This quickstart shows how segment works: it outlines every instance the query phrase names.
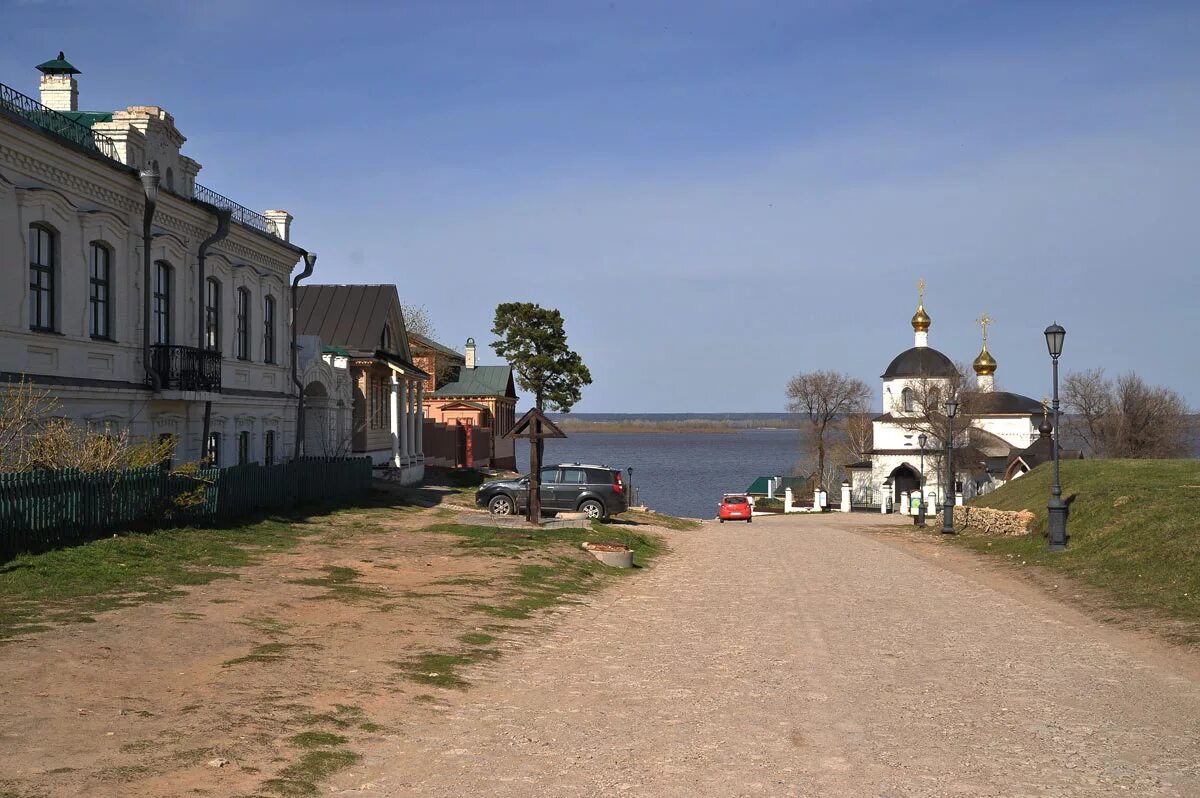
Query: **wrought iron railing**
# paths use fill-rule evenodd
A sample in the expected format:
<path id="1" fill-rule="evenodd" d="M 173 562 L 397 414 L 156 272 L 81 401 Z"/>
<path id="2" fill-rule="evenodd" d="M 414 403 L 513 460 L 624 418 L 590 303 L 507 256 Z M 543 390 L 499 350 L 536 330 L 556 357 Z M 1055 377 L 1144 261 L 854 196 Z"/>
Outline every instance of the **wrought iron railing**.
<path id="1" fill-rule="evenodd" d="M 222 357 L 220 352 L 179 345 L 154 345 L 152 349 L 152 365 L 159 376 L 162 388 L 189 391 L 206 391 L 219 392 L 221 388 L 221 375 Z"/>
<path id="2" fill-rule="evenodd" d="M 32 98 L 0 82 L 0 112 L 5 112 L 36 125 L 43 130 L 85 149 L 99 154 L 124 165 L 117 144 L 110 138 L 73 119 L 38 102 Z M 231 211 L 231 221 L 277 236 L 274 224 L 264 216 L 196 182 L 193 195 L 195 199 Z"/>
<path id="3" fill-rule="evenodd" d="M 248 226 L 273 235 L 276 234 L 275 226 L 264 216 L 196 182 L 195 187 L 194 198 L 199 201 L 207 203 L 217 207 L 230 210 L 232 221 Z"/>
<path id="4" fill-rule="evenodd" d="M 62 114 L 45 106 L 28 96 L 4 84 L 0 84 L 0 109 L 36 125 L 46 131 L 74 144 L 123 164 L 117 146 L 113 140 Z"/>

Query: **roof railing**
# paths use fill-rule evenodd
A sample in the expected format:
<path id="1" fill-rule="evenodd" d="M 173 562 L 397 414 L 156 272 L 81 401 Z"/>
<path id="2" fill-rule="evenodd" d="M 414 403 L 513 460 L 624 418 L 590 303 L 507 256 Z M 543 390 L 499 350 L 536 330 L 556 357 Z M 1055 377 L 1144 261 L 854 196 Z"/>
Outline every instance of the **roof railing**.
<path id="1" fill-rule="evenodd" d="M 90 128 L 42 104 L 30 97 L 0 82 L 0 109 L 32 123 L 42 129 L 71 143 L 120 163 L 122 163 L 116 143 L 110 138 L 94 131 Z"/>
<path id="2" fill-rule="evenodd" d="M 117 144 L 112 139 L 0 82 L 0 112 L 6 112 L 68 142 L 100 155 L 124 166 Z M 231 221 L 277 236 L 275 225 L 264 216 L 196 182 L 193 199 L 221 208 L 231 210 Z"/>

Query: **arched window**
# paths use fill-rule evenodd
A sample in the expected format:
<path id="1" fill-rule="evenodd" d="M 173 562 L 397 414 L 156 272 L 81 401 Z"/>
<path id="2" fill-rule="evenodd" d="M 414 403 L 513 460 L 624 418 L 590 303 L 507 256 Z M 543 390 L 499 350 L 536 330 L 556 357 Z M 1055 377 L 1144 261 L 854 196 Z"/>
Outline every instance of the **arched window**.
<path id="1" fill-rule="evenodd" d="M 221 286 L 218 280 L 210 277 L 206 279 L 205 304 L 205 339 L 204 344 L 205 348 L 211 351 L 219 351 L 221 346 L 220 327 Z"/>
<path id="2" fill-rule="evenodd" d="M 90 245 L 90 293 L 89 297 L 90 315 L 90 333 L 92 338 L 111 339 L 111 315 L 112 261 L 111 252 L 105 244 L 94 240 Z"/>
<path id="3" fill-rule="evenodd" d="M 165 184 L 168 191 L 174 192 L 175 188 L 173 171 L 171 167 L 167 167 L 165 175 Z"/>
<path id="4" fill-rule="evenodd" d="M 384 350 L 391 350 L 392 346 L 392 335 L 390 325 L 385 324 L 381 333 L 380 348 Z"/>
<path id="5" fill-rule="evenodd" d="M 904 412 L 911 412 L 915 411 L 914 393 L 911 388 L 905 388 L 903 390 L 901 396 L 902 408 Z"/>
<path id="6" fill-rule="evenodd" d="M 166 261 L 158 261 L 155 265 L 155 277 L 152 308 L 153 306 L 154 342 L 161 345 L 169 345 L 172 339 L 171 330 L 171 314 L 173 269 Z"/>
<path id="7" fill-rule="evenodd" d="M 268 294 L 264 297 L 263 316 L 263 337 L 264 363 L 275 363 L 275 299 Z"/>
<path id="8" fill-rule="evenodd" d="M 54 331 L 55 315 L 55 267 L 57 260 L 57 235 L 47 227 L 35 224 L 29 227 L 29 238 L 30 330 Z"/>
<path id="9" fill-rule="evenodd" d="M 249 360 L 249 336 L 250 292 L 245 288 L 238 288 L 237 293 L 237 321 L 235 345 L 235 354 L 238 360 Z"/>

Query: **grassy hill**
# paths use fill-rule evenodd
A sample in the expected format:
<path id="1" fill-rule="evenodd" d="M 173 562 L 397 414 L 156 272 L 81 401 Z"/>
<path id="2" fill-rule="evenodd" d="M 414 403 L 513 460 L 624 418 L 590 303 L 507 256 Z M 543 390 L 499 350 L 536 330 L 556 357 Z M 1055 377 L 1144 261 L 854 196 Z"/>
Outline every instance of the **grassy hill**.
<path id="1" fill-rule="evenodd" d="M 1051 554 L 1044 551 L 1052 465 L 1047 463 L 992 493 L 970 503 L 975 506 L 1034 511 L 1038 519 L 1035 535 L 1017 538 L 984 538 L 965 536 L 963 540 L 974 548 L 1059 570 L 1109 591 L 1118 607 L 1150 607 L 1175 617 L 1200 622 L 1200 460 L 1088 460 L 1062 462 L 1063 497 L 1071 501 L 1068 524 L 1069 544 L 1067 552 Z"/>

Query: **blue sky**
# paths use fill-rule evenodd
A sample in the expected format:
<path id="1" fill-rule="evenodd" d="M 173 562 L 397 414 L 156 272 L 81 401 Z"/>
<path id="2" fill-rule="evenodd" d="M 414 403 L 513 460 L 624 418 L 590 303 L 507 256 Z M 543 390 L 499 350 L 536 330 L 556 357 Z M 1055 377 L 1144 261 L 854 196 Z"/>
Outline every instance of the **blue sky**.
<path id="1" fill-rule="evenodd" d="M 980 348 L 976 318 L 985 310 L 998 320 L 991 333 L 999 387 L 1040 397 L 1049 392 L 1049 365 L 1040 331 L 1054 319 L 1068 328 L 1064 369 L 1133 370 L 1200 405 L 1200 276 L 1200 6 L 1194 3 L 1058 2 L 469 2 L 107 3 L 0 0 L 0 81 L 35 94 L 36 64 L 62 50 L 80 70 L 81 106 L 91 110 L 157 103 L 173 113 L 207 185 L 251 207 L 289 209 L 296 243 L 319 253 L 317 281 L 397 283 L 404 301 L 428 306 L 443 341 L 488 340 L 494 305 L 526 299 L 562 309 L 570 338 L 596 378 L 576 411 L 768 411 L 782 409 L 787 378 L 799 371 L 832 367 L 861 377 L 875 388 L 888 360 L 911 343 L 916 279 L 927 279 L 932 345 L 968 363 Z"/>

